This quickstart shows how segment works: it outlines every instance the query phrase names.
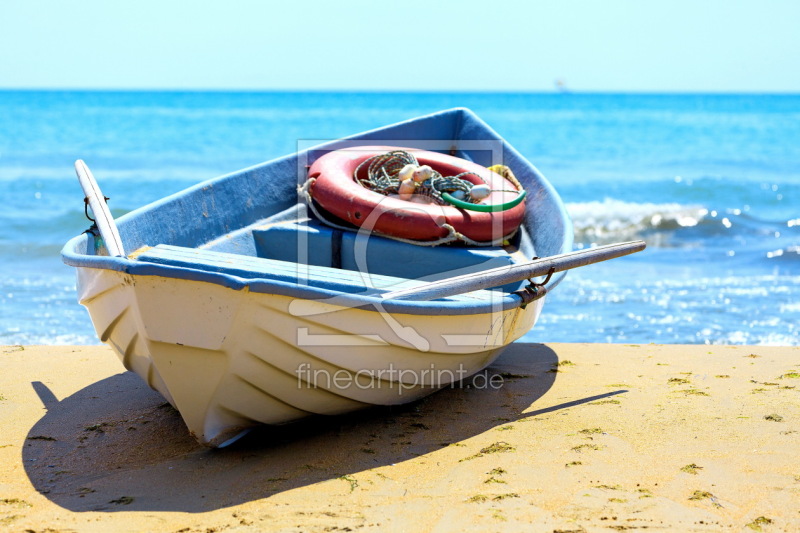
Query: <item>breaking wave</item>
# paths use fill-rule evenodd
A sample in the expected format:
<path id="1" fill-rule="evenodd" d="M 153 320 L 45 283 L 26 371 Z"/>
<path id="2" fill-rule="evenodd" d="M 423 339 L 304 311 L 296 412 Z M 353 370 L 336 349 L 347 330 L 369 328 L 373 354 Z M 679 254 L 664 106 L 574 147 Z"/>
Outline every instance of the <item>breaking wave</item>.
<path id="1" fill-rule="evenodd" d="M 800 240 L 800 219 L 771 221 L 756 217 L 752 212 L 739 209 L 716 210 L 702 205 L 689 205 L 677 203 L 639 203 L 610 199 L 599 201 L 566 204 L 573 222 L 575 241 L 578 246 L 609 243 L 637 239 L 645 239 L 649 246 L 666 248 L 683 247 L 712 249 L 718 246 L 740 251 L 757 251 L 767 259 L 792 260 L 797 259 Z"/>
<path id="2" fill-rule="evenodd" d="M 601 244 L 625 240 L 641 238 L 647 233 L 676 230 L 682 228 L 694 227 L 704 222 L 709 215 L 709 210 L 699 205 L 690 206 L 673 203 L 660 204 L 648 203 L 634 203 L 611 199 L 580 203 L 568 203 L 566 207 L 573 221 L 576 242 Z"/>

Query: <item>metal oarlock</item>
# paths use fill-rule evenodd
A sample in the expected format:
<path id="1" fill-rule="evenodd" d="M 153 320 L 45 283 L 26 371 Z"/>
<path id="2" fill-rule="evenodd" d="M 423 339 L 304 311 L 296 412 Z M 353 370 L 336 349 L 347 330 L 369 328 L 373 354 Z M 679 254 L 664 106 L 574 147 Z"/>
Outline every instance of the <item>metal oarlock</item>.
<path id="1" fill-rule="evenodd" d="M 528 304 L 545 296 L 548 290 L 546 286 L 556 269 L 553 266 L 548 272 L 544 281 L 540 283 L 536 283 L 529 279 L 529 284 L 524 288 L 511 293 L 520 297 L 522 301 L 520 307 L 524 309 Z M 539 259 L 537 256 L 531 259 L 534 260 Z"/>
<path id="2" fill-rule="evenodd" d="M 95 219 L 89 216 L 88 212 L 89 206 L 89 199 L 88 197 L 84 197 L 84 210 L 86 218 L 93 223 L 96 223 Z M 106 196 L 103 196 L 104 200 L 107 204 L 110 199 L 110 198 Z"/>

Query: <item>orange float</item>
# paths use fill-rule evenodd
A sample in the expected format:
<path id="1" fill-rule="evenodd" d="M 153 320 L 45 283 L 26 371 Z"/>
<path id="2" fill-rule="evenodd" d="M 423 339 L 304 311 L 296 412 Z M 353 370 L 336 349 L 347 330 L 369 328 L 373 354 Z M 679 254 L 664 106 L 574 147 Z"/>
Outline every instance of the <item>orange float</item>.
<path id="1" fill-rule="evenodd" d="M 525 217 L 524 192 L 506 178 L 480 165 L 448 155 L 435 152 L 405 148 L 378 146 L 360 146 L 329 152 L 315 161 L 309 169 L 309 193 L 314 202 L 327 212 L 353 225 L 378 234 L 418 241 L 433 241 L 445 238 L 454 231 L 473 241 L 486 242 L 498 241 L 514 233 Z M 366 188 L 355 179 L 367 179 L 367 165 L 360 165 L 372 157 L 399 150 L 413 154 L 420 165 L 428 165 L 443 176 L 454 176 L 467 172 L 462 178 L 476 185 L 487 184 L 492 193 L 478 204 L 466 205 L 445 194 L 446 199 L 462 206 L 440 205 L 427 196 L 415 194 L 410 200 L 404 200 L 395 195 L 384 195 Z M 358 168 L 359 176 L 353 175 Z"/>

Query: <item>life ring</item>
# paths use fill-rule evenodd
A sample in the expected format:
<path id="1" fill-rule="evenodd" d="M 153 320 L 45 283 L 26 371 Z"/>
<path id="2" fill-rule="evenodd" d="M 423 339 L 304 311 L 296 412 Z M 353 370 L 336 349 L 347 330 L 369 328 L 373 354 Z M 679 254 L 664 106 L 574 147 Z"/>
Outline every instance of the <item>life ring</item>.
<path id="1" fill-rule="evenodd" d="M 354 173 L 361 163 L 374 156 L 395 150 L 403 150 L 413 153 L 420 165 L 428 165 L 445 177 L 471 172 L 463 177 L 474 184 L 486 183 L 494 191 L 482 202 L 489 206 L 513 203 L 522 194 L 513 183 L 502 176 L 480 165 L 445 154 L 415 149 L 381 146 L 359 146 L 329 152 L 318 158 L 310 167 L 308 176 L 311 181 L 308 188 L 311 198 L 325 211 L 353 225 L 379 234 L 419 241 L 432 241 L 446 237 L 452 231 L 444 225 L 449 225 L 457 232 L 474 241 L 485 242 L 497 241 L 514 233 L 522 222 L 525 215 L 525 202 L 521 201 L 513 207 L 502 211 L 478 211 L 462 209 L 451 205 L 440 205 L 415 197 L 410 200 L 402 200 L 394 195 L 386 196 L 366 188 L 354 180 Z M 366 175 L 357 177 L 363 179 Z"/>

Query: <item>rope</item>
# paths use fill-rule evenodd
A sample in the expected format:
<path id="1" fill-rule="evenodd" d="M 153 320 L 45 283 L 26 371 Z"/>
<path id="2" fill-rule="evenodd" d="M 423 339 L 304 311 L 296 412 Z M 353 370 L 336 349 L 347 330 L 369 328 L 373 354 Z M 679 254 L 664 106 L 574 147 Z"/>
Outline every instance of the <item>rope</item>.
<path id="1" fill-rule="evenodd" d="M 410 153 L 400 150 L 377 155 L 367 159 L 360 164 L 356 169 L 354 173 L 354 177 L 358 183 L 366 188 L 385 195 L 397 193 L 400 183 L 397 175 L 404 166 L 408 164 L 419 166 L 416 158 Z M 366 180 L 359 180 L 357 177 L 364 165 L 368 165 L 367 173 L 368 177 Z"/>
<path id="2" fill-rule="evenodd" d="M 518 181 L 513 172 L 508 166 L 500 164 L 491 166 L 487 169 L 498 174 L 506 179 L 513 184 L 518 191 L 522 191 L 524 186 Z"/>
<path id="3" fill-rule="evenodd" d="M 384 195 L 398 194 L 401 182 L 398 174 L 407 165 L 419 166 L 417 159 L 412 153 L 400 150 L 396 150 L 368 158 L 357 167 L 354 173 L 354 180 L 365 188 Z M 438 171 L 432 170 L 432 176 L 417 186 L 415 193 L 429 197 L 440 205 L 451 205 L 442 198 L 442 193 L 452 193 L 456 191 L 463 191 L 465 198 L 469 198 L 471 203 L 478 203 L 470 198 L 469 193 L 474 185 L 462 176 L 472 175 L 483 181 L 480 176 L 472 172 L 464 172 L 454 176 L 444 177 Z M 367 164 L 367 178 L 359 180 L 358 176 L 363 166 Z"/>

